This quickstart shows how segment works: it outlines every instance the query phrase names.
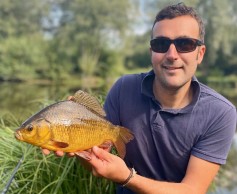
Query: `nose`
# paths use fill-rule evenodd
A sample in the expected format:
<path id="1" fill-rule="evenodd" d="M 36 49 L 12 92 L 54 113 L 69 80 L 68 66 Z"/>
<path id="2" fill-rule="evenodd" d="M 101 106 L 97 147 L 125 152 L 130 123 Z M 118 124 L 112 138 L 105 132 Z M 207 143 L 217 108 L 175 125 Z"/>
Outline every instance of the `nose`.
<path id="1" fill-rule="evenodd" d="M 177 60 L 178 56 L 179 56 L 177 51 L 175 45 L 172 43 L 169 48 L 167 52 L 166 51 L 166 55 L 167 59 L 172 60 Z"/>

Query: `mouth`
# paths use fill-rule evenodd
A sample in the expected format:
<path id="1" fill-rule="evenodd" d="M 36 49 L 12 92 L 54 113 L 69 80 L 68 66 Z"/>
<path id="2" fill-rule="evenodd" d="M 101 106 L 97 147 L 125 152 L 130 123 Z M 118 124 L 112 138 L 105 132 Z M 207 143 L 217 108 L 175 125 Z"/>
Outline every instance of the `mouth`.
<path id="1" fill-rule="evenodd" d="M 23 140 L 22 135 L 20 131 L 16 131 L 15 134 L 15 138 L 19 140 L 22 140 L 22 138 Z"/>
<path id="2" fill-rule="evenodd" d="M 184 68 L 180 67 L 170 66 L 164 65 L 163 68 L 166 72 L 171 73 L 175 73 L 180 70 Z"/>
<path id="3" fill-rule="evenodd" d="M 173 70 L 182 69 L 182 67 L 178 67 L 170 66 L 163 66 L 163 68 L 169 70 Z"/>

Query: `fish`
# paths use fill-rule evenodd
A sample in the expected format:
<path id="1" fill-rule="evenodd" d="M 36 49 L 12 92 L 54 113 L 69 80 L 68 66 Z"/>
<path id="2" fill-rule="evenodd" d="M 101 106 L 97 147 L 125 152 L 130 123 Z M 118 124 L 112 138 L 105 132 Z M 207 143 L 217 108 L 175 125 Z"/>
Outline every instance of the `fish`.
<path id="1" fill-rule="evenodd" d="M 106 114 L 96 97 L 93 96 L 88 93 L 81 90 L 78 90 L 70 100 L 65 100 L 54 103 L 44 108 L 23 122 L 19 128 L 15 132 L 15 138 L 20 141 L 53 151 L 74 152 L 78 152 L 88 150 L 94 146 L 105 147 L 112 144 L 116 148 L 118 155 L 122 158 L 124 158 L 126 154 L 126 144 L 135 138 L 134 137 L 133 133 L 128 129 L 122 126 L 114 125 L 106 119 Z"/>

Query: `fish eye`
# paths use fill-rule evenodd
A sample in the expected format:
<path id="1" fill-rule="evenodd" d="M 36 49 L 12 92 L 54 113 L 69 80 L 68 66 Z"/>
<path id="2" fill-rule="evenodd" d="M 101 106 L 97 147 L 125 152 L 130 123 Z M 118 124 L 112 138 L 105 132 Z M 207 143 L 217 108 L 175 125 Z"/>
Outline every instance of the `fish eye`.
<path id="1" fill-rule="evenodd" d="M 31 125 L 27 127 L 27 131 L 29 131 L 29 132 L 33 130 L 33 126 Z"/>

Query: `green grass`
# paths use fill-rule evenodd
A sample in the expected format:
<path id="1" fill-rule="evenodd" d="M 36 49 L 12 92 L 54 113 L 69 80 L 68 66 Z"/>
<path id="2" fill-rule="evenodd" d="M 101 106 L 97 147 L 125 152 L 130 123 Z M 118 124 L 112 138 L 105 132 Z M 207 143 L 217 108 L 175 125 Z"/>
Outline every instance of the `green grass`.
<path id="1" fill-rule="evenodd" d="M 57 194 L 92 194 L 106 194 L 115 193 L 115 185 L 110 181 L 92 176 L 90 172 L 86 171 L 80 164 L 77 158 L 68 158 L 67 156 L 61 157 L 57 157 L 53 154 L 46 156 L 42 154 L 40 148 L 17 141 L 14 137 L 14 130 L 20 125 L 16 119 L 11 119 L 7 121 L 1 119 L 0 122 L 0 192 L 2 192 L 11 176 L 14 169 L 23 155 L 24 155 L 24 159 L 7 193 L 16 194 Z"/>

